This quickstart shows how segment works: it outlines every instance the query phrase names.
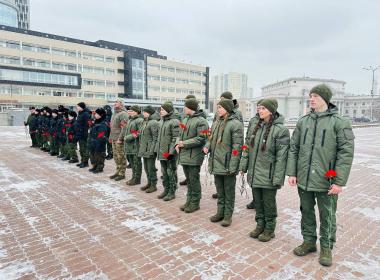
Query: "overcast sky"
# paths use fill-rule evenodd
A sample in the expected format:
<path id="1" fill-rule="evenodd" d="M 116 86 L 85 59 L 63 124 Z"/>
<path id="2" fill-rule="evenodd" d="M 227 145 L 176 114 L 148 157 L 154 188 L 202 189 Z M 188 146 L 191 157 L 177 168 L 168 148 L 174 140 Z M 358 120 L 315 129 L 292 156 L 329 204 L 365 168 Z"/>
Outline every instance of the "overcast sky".
<path id="1" fill-rule="evenodd" d="M 371 72 L 361 70 L 363 66 L 380 65 L 380 0 L 230 0 L 107 0 L 31 0 L 31 29 L 38 31 L 93 41 L 100 39 L 112 41 L 155 50 L 171 59 L 209 66 L 211 70 L 211 75 L 222 72 L 242 72 L 248 74 L 248 84 L 254 87 L 256 95 L 261 87 L 269 83 L 288 78 L 305 76 L 337 79 L 347 81 L 346 92 L 366 94 L 371 90 Z M 380 69 L 376 75 L 380 77 Z"/>

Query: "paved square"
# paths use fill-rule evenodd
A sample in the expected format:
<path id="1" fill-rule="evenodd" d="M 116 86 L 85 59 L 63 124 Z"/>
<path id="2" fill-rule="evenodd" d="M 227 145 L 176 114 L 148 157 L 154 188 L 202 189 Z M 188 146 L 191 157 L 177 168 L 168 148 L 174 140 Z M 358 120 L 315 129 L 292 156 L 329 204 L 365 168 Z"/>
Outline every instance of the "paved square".
<path id="1" fill-rule="evenodd" d="M 203 166 L 203 195 L 200 211 L 190 214 L 179 211 L 179 206 L 184 203 L 186 187 L 180 186 L 175 201 L 165 202 L 156 198 L 157 193 L 147 194 L 134 187 L 125 186 L 125 181 L 118 183 L 107 178 L 114 170 L 114 161 L 106 161 L 105 173 L 95 175 L 31 147 L 22 127 L 0 127 L 0 279 L 211 279 L 380 279 L 380 127 L 355 129 L 356 141 L 355 159 L 349 182 L 338 202 L 338 241 L 333 251 L 334 263 L 329 269 L 319 266 L 317 252 L 302 258 L 292 255 L 292 249 L 301 243 L 299 202 L 296 189 L 286 185 L 277 195 L 279 217 L 277 223 L 276 238 L 266 244 L 250 238 L 248 234 L 254 227 L 254 210 L 246 210 L 245 205 L 250 201 L 236 190 L 236 206 L 232 226 L 228 228 L 209 222 L 208 217 L 216 212 L 216 201 L 211 198 L 214 188 Z M 179 167 L 180 179 L 183 179 L 182 168 Z"/>

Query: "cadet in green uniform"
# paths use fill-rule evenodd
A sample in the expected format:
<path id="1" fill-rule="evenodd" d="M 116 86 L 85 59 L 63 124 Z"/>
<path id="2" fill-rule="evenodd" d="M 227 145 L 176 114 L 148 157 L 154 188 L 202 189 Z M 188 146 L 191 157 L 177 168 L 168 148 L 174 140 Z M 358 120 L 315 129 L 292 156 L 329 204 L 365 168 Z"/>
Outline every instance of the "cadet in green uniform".
<path id="1" fill-rule="evenodd" d="M 75 132 L 74 127 L 77 114 L 75 111 L 70 111 L 68 114 L 68 119 L 65 125 L 66 129 L 66 136 L 67 142 L 66 147 L 67 153 L 67 157 L 63 159 L 69 160 L 69 163 L 75 163 L 79 162 L 76 150 L 77 150 L 77 143 L 75 139 Z"/>
<path id="2" fill-rule="evenodd" d="M 290 138 L 288 129 L 283 125 L 284 121 L 284 117 L 277 112 L 278 102 L 274 99 L 265 99 L 261 101 L 259 108 L 259 120 L 246 138 L 249 138 L 243 150 L 242 160 L 240 164 L 240 169 L 243 175 L 248 172 L 248 176 L 247 180 L 252 189 L 256 204 L 256 229 L 249 234 L 253 238 L 258 238 L 261 242 L 266 242 L 272 239 L 275 235 L 276 220 L 277 214 L 276 196 L 277 190 L 281 188 L 284 182 L 289 144 Z"/>
<path id="3" fill-rule="evenodd" d="M 140 189 L 147 193 L 151 193 L 157 191 L 157 170 L 155 165 L 156 157 L 155 149 L 157 142 L 158 135 L 159 129 L 159 125 L 158 121 L 154 117 L 155 111 L 153 107 L 147 106 L 143 111 L 144 120 L 141 126 L 140 141 L 139 151 L 138 156 L 143 158 L 144 165 L 144 169 L 147 177 L 147 184 Z"/>
<path id="4" fill-rule="evenodd" d="M 303 243 L 292 251 L 298 256 L 303 256 L 316 251 L 316 244 L 317 238 L 316 227 L 315 204 L 318 204 L 320 223 L 320 254 L 319 261 L 321 265 L 328 266 L 332 265 L 332 255 L 331 251 L 336 238 L 336 209 L 337 197 L 348 180 L 354 153 L 354 136 L 350 121 L 339 115 L 337 107 L 330 103 L 332 93 L 329 87 L 322 84 L 310 89 L 310 104 L 311 112 L 299 120 L 293 133 L 291 140 L 287 166 L 290 186 L 298 186 L 298 192 L 300 199 L 302 217 L 301 222 L 301 232 L 303 236 Z M 336 175 L 329 179 L 325 176 L 331 169 Z"/>
<path id="5" fill-rule="evenodd" d="M 186 182 L 188 182 L 188 186 L 186 203 L 179 208 L 187 213 L 191 213 L 200 209 L 201 189 L 200 176 L 200 172 L 203 161 L 205 155 L 202 150 L 206 142 L 208 131 L 208 123 L 200 113 L 198 101 L 194 98 L 190 98 L 185 101 L 184 110 L 186 117 L 180 127 L 181 131 L 175 147 L 176 150 L 179 155 L 179 162 L 183 167 L 186 178 Z"/>
<path id="6" fill-rule="evenodd" d="M 228 99 L 223 99 L 218 104 L 217 110 L 219 116 L 212 126 L 211 135 L 203 150 L 206 154 L 210 152 L 209 165 L 209 172 L 214 175 L 218 201 L 217 204 L 218 208 L 216 214 L 210 218 L 211 222 L 215 222 L 222 221 L 221 226 L 231 226 L 235 200 L 235 194 L 236 176 L 238 172 L 241 155 L 241 149 L 243 142 L 243 126 L 238 117 L 234 112 L 234 104 L 232 100 Z"/>
<path id="7" fill-rule="evenodd" d="M 25 121 L 23 125 L 28 126 L 29 130 L 30 138 L 31 136 L 32 146 L 30 147 L 35 147 L 37 146 L 36 137 L 36 129 L 37 131 L 36 122 L 35 107 L 31 106 L 33 107 L 29 107 L 30 114 L 27 119 L 26 123 Z"/>
<path id="8" fill-rule="evenodd" d="M 161 116 L 160 127 L 156 149 L 158 160 L 160 160 L 162 176 L 163 176 L 163 185 L 164 189 L 162 193 L 158 196 L 159 199 L 163 199 L 165 201 L 169 201 L 175 198 L 175 193 L 177 188 L 176 163 L 176 152 L 174 148 L 177 138 L 179 135 L 179 122 L 177 114 L 174 114 L 174 108 L 172 102 L 165 102 L 161 107 L 160 114 Z"/>
<path id="9" fill-rule="evenodd" d="M 124 140 L 124 148 L 125 154 L 130 160 L 131 165 L 132 169 L 132 178 L 125 183 L 130 186 L 139 185 L 141 182 L 142 164 L 141 159 L 138 155 L 139 147 L 139 136 L 143 119 L 141 115 L 141 111 L 140 107 L 136 105 L 132 105 L 128 111 L 129 119 L 128 123 L 123 130 Z"/>

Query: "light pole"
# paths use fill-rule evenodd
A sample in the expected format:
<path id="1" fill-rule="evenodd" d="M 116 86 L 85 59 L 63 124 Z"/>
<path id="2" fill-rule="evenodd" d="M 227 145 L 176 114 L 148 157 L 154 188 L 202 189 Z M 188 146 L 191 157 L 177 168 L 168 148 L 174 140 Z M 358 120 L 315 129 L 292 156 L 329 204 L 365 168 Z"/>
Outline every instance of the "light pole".
<path id="1" fill-rule="evenodd" d="M 372 71 L 372 79 L 371 96 L 370 113 L 371 123 L 373 120 L 373 104 L 374 86 L 374 82 L 375 74 L 376 70 L 380 69 L 380 66 L 374 67 L 375 66 L 371 66 L 367 67 L 363 67 L 364 70 Z"/>

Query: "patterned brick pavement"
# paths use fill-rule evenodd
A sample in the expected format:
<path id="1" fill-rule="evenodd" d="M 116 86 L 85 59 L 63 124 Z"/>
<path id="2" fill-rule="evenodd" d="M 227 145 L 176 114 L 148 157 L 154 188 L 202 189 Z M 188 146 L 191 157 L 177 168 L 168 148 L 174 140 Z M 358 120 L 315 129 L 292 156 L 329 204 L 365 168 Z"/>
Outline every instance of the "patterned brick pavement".
<path id="1" fill-rule="evenodd" d="M 215 188 L 206 182 L 210 177 L 203 174 L 203 197 L 200 210 L 190 215 L 180 211 L 179 207 L 185 200 L 186 187 L 180 186 L 175 201 L 165 202 L 156 198 L 157 193 L 147 194 L 140 191 L 138 187 L 127 187 L 124 182 L 117 183 L 107 179 L 113 170 L 114 163 L 107 160 L 105 173 L 95 175 L 69 164 L 38 150 L 30 148 L 23 127 L 0 127 L 0 279 L 210 279 L 379 279 L 380 271 L 380 183 L 380 128 L 361 128 L 354 131 L 357 137 L 355 160 L 349 183 L 338 201 L 338 241 L 334 250 L 334 265 L 328 269 L 319 265 L 317 252 L 302 258 L 292 255 L 292 249 L 301 243 L 299 203 L 296 190 L 286 185 L 277 195 L 279 214 L 275 239 L 266 244 L 249 238 L 248 233 L 254 228 L 254 210 L 248 210 L 244 207 L 250 200 L 236 192 L 236 209 L 231 227 L 225 228 L 209 222 L 208 217 L 216 211 L 216 201 L 210 198 Z M 182 169 L 178 168 L 183 179 Z"/>

